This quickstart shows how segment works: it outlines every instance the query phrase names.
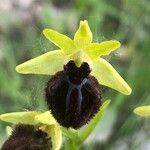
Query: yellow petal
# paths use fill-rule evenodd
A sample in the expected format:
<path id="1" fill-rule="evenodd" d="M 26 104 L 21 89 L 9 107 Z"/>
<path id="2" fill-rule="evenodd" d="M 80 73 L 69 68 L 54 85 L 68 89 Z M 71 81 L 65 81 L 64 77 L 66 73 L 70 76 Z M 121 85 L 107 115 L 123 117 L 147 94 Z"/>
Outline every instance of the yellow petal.
<path id="1" fill-rule="evenodd" d="M 47 111 L 45 112 L 35 116 L 35 121 L 38 122 L 39 122 L 45 125 L 49 125 L 56 124 L 57 123 L 55 119 L 49 111 Z"/>
<path id="2" fill-rule="evenodd" d="M 120 42 L 115 40 L 109 40 L 111 41 L 106 41 L 99 43 L 92 43 L 88 46 L 87 46 L 85 50 L 89 56 L 90 58 L 94 59 L 102 55 L 107 55 L 111 53 L 113 51 L 120 47 Z"/>
<path id="3" fill-rule="evenodd" d="M 49 137 L 51 137 L 52 143 L 52 150 L 59 150 L 61 146 L 62 142 L 62 136 L 60 128 L 58 125 L 48 125 L 50 126 L 45 126 L 44 130 L 48 133 Z"/>
<path id="4" fill-rule="evenodd" d="M 88 45 L 92 42 L 92 33 L 90 29 L 87 21 L 86 20 L 84 21 L 80 21 L 80 25 L 79 28 L 75 34 L 74 39 L 75 44 L 78 49 L 81 49 Z"/>
<path id="5" fill-rule="evenodd" d="M 0 115 L 0 120 L 11 123 L 16 124 L 22 123 L 23 124 L 32 124 L 32 125 L 36 124 L 36 120 L 35 122 L 34 117 L 39 113 L 37 112 L 31 111 L 33 112 L 29 111 L 31 112 L 18 112 L 8 113 Z"/>
<path id="6" fill-rule="evenodd" d="M 64 50 L 65 54 L 73 54 L 76 50 L 76 48 L 74 44 L 73 40 L 68 37 L 53 30 L 49 29 L 45 29 L 44 28 L 43 33 L 47 39 L 54 43 L 56 45 L 61 49 Z"/>
<path id="7" fill-rule="evenodd" d="M 52 75 L 56 73 L 58 71 L 64 70 L 63 69 L 63 65 L 64 65 L 67 58 L 64 54 L 62 50 L 56 50 L 49 52 L 39 56 L 35 58 L 21 64 L 16 67 L 16 71 L 19 73 L 26 74 L 39 74 Z"/>
<path id="8" fill-rule="evenodd" d="M 131 94 L 131 90 L 132 91 L 128 84 L 124 81 L 124 80 L 112 66 L 108 62 L 101 58 L 97 58 L 94 62 L 93 60 L 93 66 L 92 75 L 96 77 L 98 80 L 100 84 L 107 86 L 116 90 L 126 95 L 127 95 Z"/>
<path id="9" fill-rule="evenodd" d="M 150 105 L 146 105 L 148 106 L 141 106 L 134 109 L 134 113 L 138 115 L 146 117 L 150 117 Z"/>

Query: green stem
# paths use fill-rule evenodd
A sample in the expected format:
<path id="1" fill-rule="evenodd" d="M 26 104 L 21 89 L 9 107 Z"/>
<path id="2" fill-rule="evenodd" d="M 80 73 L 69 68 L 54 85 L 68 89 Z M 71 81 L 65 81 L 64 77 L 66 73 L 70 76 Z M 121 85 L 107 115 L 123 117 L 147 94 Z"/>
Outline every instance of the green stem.
<path id="1" fill-rule="evenodd" d="M 67 139 L 65 142 L 65 150 L 79 150 L 80 147 L 77 143 L 72 141 L 73 140 Z"/>
<path id="2" fill-rule="evenodd" d="M 63 127 L 61 129 L 64 136 L 77 143 L 80 143 L 81 142 L 78 136 L 78 131 L 76 130 L 71 129 L 67 129 Z"/>

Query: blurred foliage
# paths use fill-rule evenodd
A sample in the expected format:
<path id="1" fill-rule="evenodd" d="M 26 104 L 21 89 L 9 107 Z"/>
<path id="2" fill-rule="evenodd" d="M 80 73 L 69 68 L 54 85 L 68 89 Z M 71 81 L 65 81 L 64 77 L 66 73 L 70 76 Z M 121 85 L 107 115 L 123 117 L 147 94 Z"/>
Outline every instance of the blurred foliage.
<path id="1" fill-rule="evenodd" d="M 85 149 L 96 150 L 100 149 L 107 150 L 146 150 L 150 149 L 150 128 L 149 126 L 150 120 L 142 118 L 132 113 L 133 109 L 138 106 L 148 104 L 150 103 L 150 69 L 149 65 L 150 55 L 149 51 L 150 47 L 150 0 L 94 0 L 45 0 L 42 1 L 38 0 L 6 0 L 4 1 L 0 1 L 0 113 L 4 113 L 13 111 L 32 110 L 43 110 L 47 109 L 44 99 L 44 92 L 45 84 L 49 78 L 48 76 L 26 75 L 20 75 L 15 72 L 15 66 L 29 59 L 37 56 L 56 47 L 44 38 L 41 31 L 46 27 L 52 28 L 66 34 L 72 37 L 80 19 L 87 19 L 94 34 L 94 41 L 98 41 L 114 39 L 121 41 L 122 47 L 105 59 L 111 62 L 114 66 L 132 87 L 133 91 L 131 96 L 124 96 L 108 88 L 104 88 L 104 98 L 111 98 L 112 103 L 103 119 L 103 123 L 98 126 L 95 131 L 83 146 L 81 149 Z M 5 133 L 5 123 L 0 123 L 1 143 L 4 141 Z"/>

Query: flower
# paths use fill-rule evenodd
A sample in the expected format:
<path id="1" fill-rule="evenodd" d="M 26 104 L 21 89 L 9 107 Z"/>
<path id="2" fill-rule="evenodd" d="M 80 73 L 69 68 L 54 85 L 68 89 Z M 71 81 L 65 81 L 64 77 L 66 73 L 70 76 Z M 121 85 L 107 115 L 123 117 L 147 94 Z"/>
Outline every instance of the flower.
<path id="1" fill-rule="evenodd" d="M 63 65 L 67 63 L 70 60 L 74 60 L 77 66 L 81 66 L 82 62 L 87 62 L 90 66 L 92 70 L 91 75 L 95 76 L 101 85 L 107 86 L 120 92 L 127 95 L 131 94 L 131 89 L 129 86 L 113 67 L 107 61 L 99 57 L 101 56 L 110 54 L 111 52 L 120 47 L 120 42 L 119 42 L 115 40 L 106 41 L 98 43 L 92 43 L 92 33 L 90 29 L 87 21 L 86 20 L 84 21 L 80 21 L 80 25 L 78 30 L 76 32 L 73 40 L 65 35 L 62 34 L 50 29 L 44 29 L 43 32 L 46 38 L 59 47 L 61 49 L 48 52 L 40 56 L 30 60 L 21 64 L 16 67 L 16 71 L 19 73 L 28 74 L 37 74 L 52 75 L 59 71 L 63 69 Z"/>
<path id="2" fill-rule="evenodd" d="M 60 127 L 49 111 L 43 112 L 45 113 L 33 111 L 28 111 L 30 112 L 18 112 L 8 113 L 0 115 L 0 120 L 14 124 L 18 125 L 19 124 L 32 125 L 41 130 L 47 133 L 50 138 L 51 138 L 52 144 L 52 149 L 55 150 L 59 150 L 62 142 L 62 136 Z"/>
<path id="3" fill-rule="evenodd" d="M 141 106 L 134 109 L 134 113 L 141 116 L 146 117 L 150 117 L 150 105 L 146 105 L 148 106 Z"/>
<path id="4" fill-rule="evenodd" d="M 18 150 L 16 149 L 23 150 L 30 150 L 34 149 L 47 150 L 51 150 L 52 148 L 52 143 L 51 139 L 48 135 L 47 133 L 42 130 L 37 128 L 33 125 L 23 124 L 18 124 L 13 128 L 12 132 L 9 137 L 4 143 L 1 148 L 1 150 L 10 150 L 13 146 L 13 150 Z"/>

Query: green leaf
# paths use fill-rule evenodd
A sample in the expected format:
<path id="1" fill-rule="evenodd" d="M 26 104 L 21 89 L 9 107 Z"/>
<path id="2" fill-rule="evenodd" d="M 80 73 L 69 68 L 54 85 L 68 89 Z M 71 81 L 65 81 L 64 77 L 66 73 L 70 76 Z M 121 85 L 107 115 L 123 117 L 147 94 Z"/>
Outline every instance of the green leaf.
<path id="1" fill-rule="evenodd" d="M 82 129 L 84 130 L 79 131 L 79 137 L 81 141 L 82 144 L 92 132 L 101 119 L 104 114 L 104 113 L 110 102 L 110 100 L 106 100 L 102 105 L 99 111 L 95 116 L 89 123 L 86 128 Z"/>
<path id="2" fill-rule="evenodd" d="M 66 139 L 65 142 L 65 150 L 79 150 L 80 149 L 80 145 L 78 145 L 75 141 L 68 139 Z"/>
<path id="3" fill-rule="evenodd" d="M 70 128 L 67 128 L 61 127 L 62 132 L 65 137 L 69 138 L 69 139 L 78 143 L 80 142 L 80 140 L 78 136 L 78 131 Z"/>

